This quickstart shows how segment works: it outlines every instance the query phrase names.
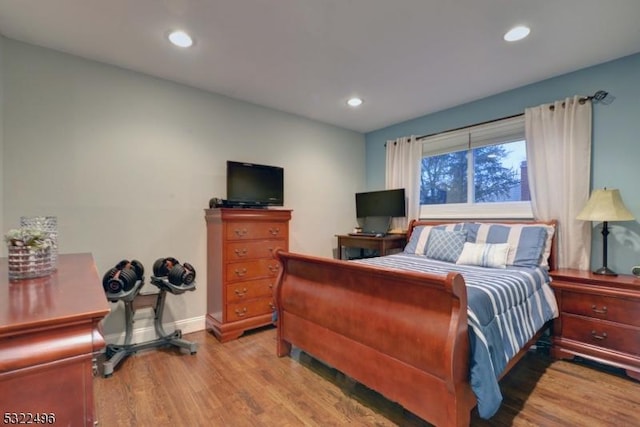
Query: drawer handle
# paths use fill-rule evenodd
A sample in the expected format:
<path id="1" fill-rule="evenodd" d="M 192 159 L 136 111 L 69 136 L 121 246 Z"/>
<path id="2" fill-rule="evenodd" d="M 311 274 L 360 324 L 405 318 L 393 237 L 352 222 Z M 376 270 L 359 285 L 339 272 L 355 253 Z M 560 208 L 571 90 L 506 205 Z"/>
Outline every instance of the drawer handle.
<path id="1" fill-rule="evenodd" d="M 246 268 L 243 268 L 239 269 L 235 269 L 235 274 L 240 277 L 246 275 L 247 271 L 247 269 Z"/>
<path id="2" fill-rule="evenodd" d="M 246 235 L 247 233 L 247 229 L 243 228 L 244 229 L 236 229 L 234 230 L 237 236 L 241 237 Z"/>
<path id="3" fill-rule="evenodd" d="M 246 256 L 247 252 L 247 249 L 245 248 L 241 249 L 235 249 L 235 251 L 234 251 L 238 257 L 242 257 Z"/>
<path id="4" fill-rule="evenodd" d="M 275 310 L 275 305 L 271 302 L 270 301 L 269 306 L 272 311 Z"/>
<path id="5" fill-rule="evenodd" d="M 244 317 L 247 313 L 247 309 L 245 306 L 242 310 L 236 309 L 235 310 L 235 314 L 239 317 Z"/>
<path id="6" fill-rule="evenodd" d="M 247 293 L 247 289 L 246 287 L 242 289 L 235 289 L 234 292 L 238 297 L 244 297 Z"/>
<path id="7" fill-rule="evenodd" d="M 277 272 L 279 269 L 279 265 L 275 265 L 271 264 L 272 265 L 268 265 L 268 269 L 273 273 Z"/>
<path id="8" fill-rule="evenodd" d="M 592 310 L 594 313 L 601 314 L 607 314 L 607 310 L 608 311 L 606 306 L 603 306 L 602 309 L 597 309 L 597 307 L 596 305 L 592 305 Z"/>
<path id="9" fill-rule="evenodd" d="M 598 335 L 596 331 L 592 329 L 591 334 L 594 339 L 601 340 L 603 340 L 607 338 L 607 333 L 605 332 L 602 333 L 602 335 Z"/>
<path id="10" fill-rule="evenodd" d="M 278 227 L 274 228 L 270 228 L 269 231 L 271 234 L 271 235 L 275 236 L 279 234 L 279 230 L 280 231 Z"/>
<path id="11" fill-rule="evenodd" d="M 268 287 L 271 289 L 273 289 L 274 285 L 273 283 L 269 283 Z"/>

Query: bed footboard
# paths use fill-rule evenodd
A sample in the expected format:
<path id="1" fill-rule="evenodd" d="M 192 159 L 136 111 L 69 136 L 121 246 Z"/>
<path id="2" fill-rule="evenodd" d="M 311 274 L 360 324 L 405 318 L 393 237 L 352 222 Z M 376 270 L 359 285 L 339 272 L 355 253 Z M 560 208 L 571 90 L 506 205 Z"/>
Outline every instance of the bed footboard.
<path id="1" fill-rule="evenodd" d="M 279 356 L 288 355 L 293 345 L 381 394 L 429 422 L 439 426 L 469 426 L 470 411 L 477 402 L 468 382 L 469 344 L 467 326 L 467 297 L 463 277 L 455 272 L 444 276 L 389 270 L 348 262 L 278 251 L 276 255 L 282 266 L 275 291 L 275 298 L 278 316 L 277 351 Z"/>

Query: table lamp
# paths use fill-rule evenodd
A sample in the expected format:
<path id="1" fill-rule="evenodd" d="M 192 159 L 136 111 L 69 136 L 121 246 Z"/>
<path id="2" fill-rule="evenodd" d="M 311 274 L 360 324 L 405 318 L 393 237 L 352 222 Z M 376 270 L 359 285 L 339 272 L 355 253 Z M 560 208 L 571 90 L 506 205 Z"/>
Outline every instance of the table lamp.
<path id="1" fill-rule="evenodd" d="M 586 205 L 577 217 L 578 220 L 593 221 L 603 221 L 602 233 L 603 237 L 603 266 L 593 272 L 594 274 L 616 276 L 616 273 L 607 267 L 607 238 L 609 233 L 608 226 L 608 221 L 623 221 L 634 220 L 633 216 L 625 206 L 622 200 L 618 189 L 598 189 L 593 191 Z"/>

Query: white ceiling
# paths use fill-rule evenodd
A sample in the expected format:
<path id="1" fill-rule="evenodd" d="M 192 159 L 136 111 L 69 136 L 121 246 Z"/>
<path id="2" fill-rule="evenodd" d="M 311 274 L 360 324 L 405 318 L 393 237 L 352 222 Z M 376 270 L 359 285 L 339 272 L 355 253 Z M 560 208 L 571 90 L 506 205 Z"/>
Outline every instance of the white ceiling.
<path id="1" fill-rule="evenodd" d="M 640 0 L 0 0 L 0 32 L 6 37 L 130 69 L 361 132 L 366 132 L 541 80 L 640 51 Z M 172 29 L 184 29 L 195 37 L 195 46 L 182 50 L 169 45 L 165 36 Z M 509 45 L 501 39 L 504 32 L 516 24 L 527 24 L 533 29 L 529 38 Z M 345 100 L 357 94 L 366 102 L 358 109 L 347 108 Z"/>

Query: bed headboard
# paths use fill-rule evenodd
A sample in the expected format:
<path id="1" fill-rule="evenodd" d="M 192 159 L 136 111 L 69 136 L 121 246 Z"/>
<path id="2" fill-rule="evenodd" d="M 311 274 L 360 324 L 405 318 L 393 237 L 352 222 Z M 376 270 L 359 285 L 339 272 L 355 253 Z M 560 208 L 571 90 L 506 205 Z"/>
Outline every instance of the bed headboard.
<path id="1" fill-rule="evenodd" d="M 558 227 L 557 220 L 542 221 L 534 220 L 527 220 L 479 219 L 464 219 L 456 220 L 450 219 L 452 220 L 412 220 L 409 225 L 407 233 L 407 241 L 409 241 L 413 229 L 418 226 L 432 226 L 462 222 L 490 223 L 511 224 L 522 224 L 533 225 L 537 224 L 544 225 L 553 226 L 555 230 L 552 240 L 551 250 L 548 261 L 550 271 L 551 270 L 555 270 L 557 265 L 556 259 L 557 243 Z"/>

